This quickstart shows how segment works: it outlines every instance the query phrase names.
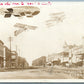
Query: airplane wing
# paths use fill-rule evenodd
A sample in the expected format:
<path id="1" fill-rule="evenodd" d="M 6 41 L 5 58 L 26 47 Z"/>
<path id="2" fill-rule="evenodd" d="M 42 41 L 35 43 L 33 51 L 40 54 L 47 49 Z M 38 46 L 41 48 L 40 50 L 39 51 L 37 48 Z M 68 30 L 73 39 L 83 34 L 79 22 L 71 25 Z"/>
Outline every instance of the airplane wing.
<path id="1" fill-rule="evenodd" d="M 11 17 L 11 14 L 5 14 L 4 17 L 6 18 Z"/>
<path id="2" fill-rule="evenodd" d="M 14 32 L 14 36 L 16 36 L 23 32 L 24 30 L 25 29 L 20 29 L 15 31 Z"/>
<path id="3" fill-rule="evenodd" d="M 13 9 L 11 8 L 7 8 L 8 12 L 7 11 L 4 13 L 13 13 Z"/>
<path id="4" fill-rule="evenodd" d="M 14 25 L 14 27 L 23 28 L 28 25 L 25 24 L 17 23 Z"/>
<path id="5" fill-rule="evenodd" d="M 38 27 L 36 26 L 31 26 L 26 24 L 16 23 L 14 26 L 14 27 L 26 29 L 25 28 L 32 30 L 34 30 Z"/>

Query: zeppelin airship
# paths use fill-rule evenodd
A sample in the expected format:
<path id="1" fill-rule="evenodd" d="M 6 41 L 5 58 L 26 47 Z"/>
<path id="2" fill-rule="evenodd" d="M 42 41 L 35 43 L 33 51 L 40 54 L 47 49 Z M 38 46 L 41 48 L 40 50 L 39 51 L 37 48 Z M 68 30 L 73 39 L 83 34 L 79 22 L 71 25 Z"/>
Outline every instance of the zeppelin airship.
<path id="1" fill-rule="evenodd" d="M 6 8 L 1 8 L 0 10 L 0 14 L 5 16 L 4 17 L 4 18 L 8 18 L 12 16 L 12 15 L 16 17 L 20 17 L 24 16 L 28 17 L 32 17 L 40 13 L 40 9 L 38 7 L 30 6 L 17 6 L 19 7 Z"/>

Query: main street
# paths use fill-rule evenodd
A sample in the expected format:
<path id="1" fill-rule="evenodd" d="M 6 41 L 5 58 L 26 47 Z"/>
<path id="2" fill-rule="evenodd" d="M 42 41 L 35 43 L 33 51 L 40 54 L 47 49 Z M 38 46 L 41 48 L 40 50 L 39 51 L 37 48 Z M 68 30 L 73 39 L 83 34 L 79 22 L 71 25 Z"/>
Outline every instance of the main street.
<path id="1" fill-rule="evenodd" d="M 46 71 L 44 70 L 46 69 L 27 69 L 25 70 L 20 70 L 14 71 L 0 72 L 0 79 L 72 79 L 72 77 L 70 75 L 62 73 L 55 73 L 48 71 L 50 72 Z"/>

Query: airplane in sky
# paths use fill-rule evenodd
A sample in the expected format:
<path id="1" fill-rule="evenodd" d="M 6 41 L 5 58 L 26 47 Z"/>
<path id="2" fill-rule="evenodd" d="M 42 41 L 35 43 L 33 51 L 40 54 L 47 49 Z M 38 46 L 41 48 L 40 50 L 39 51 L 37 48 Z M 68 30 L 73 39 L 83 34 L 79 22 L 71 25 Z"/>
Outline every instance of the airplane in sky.
<path id="1" fill-rule="evenodd" d="M 16 17 L 20 17 L 24 16 L 28 17 L 32 17 L 40 13 L 40 9 L 38 7 L 30 6 L 17 6 L 19 7 L 6 8 L 0 8 L 0 14 L 5 16 L 4 17 L 4 18 L 8 18 L 12 16 L 11 15 L 15 16 Z"/>
<path id="2" fill-rule="evenodd" d="M 17 23 L 13 26 L 19 28 L 19 29 L 14 31 L 14 36 L 17 36 L 24 31 L 29 30 L 36 30 L 37 28 L 37 26 L 33 26 L 27 25 L 25 24 Z"/>

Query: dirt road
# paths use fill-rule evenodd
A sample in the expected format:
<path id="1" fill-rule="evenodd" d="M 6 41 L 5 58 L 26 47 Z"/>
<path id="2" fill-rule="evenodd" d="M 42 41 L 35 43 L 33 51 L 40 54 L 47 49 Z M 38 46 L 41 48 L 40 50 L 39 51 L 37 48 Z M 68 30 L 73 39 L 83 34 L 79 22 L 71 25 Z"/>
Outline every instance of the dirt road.
<path id="1" fill-rule="evenodd" d="M 66 74 L 62 73 L 52 73 L 54 72 L 50 73 L 52 72 L 47 72 L 43 70 L 39 69 L 29 69 L 25 70 L 12 71 L 11 73 L 11 71 L 5 72 L 0 72 L 0 79 L 72 79 L 72 77 Z"/>

